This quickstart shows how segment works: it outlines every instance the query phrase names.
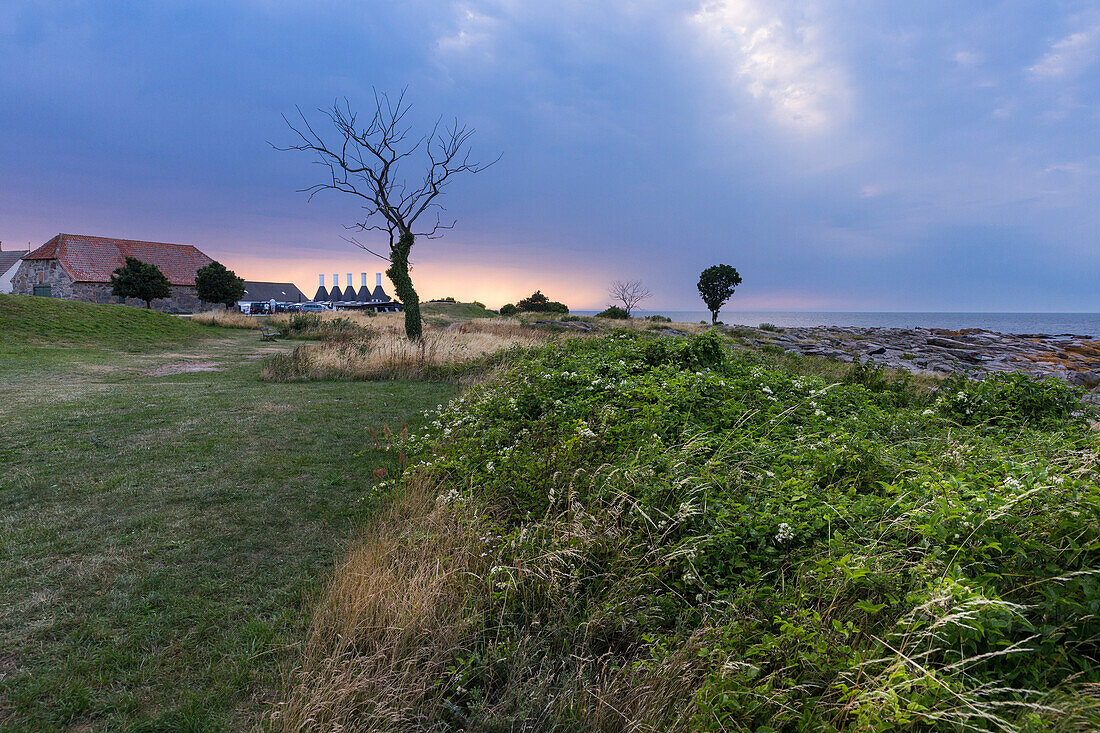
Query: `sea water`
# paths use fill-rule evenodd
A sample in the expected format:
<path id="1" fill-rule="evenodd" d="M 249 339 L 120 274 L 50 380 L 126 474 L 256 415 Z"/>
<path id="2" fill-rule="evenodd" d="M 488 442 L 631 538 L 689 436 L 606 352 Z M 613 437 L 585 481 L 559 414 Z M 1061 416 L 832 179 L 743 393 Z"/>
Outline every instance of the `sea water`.
<path id="1" fill-rule="evenodd" d="M 765 322 L 782 327 L 836 326 L 951 329 L 978 328 L 1004 333 L 1021 334 L 1070 334 L 1100 337 L 1100 313 L 1014 313 L 930 312 L 757 312 L 723 310 L 718 318 L 727 325 L 758 326 Z M 710 313 L 706 311 L 636 310 L 634 316 L 662 315 L 678 322 L 711 322 Z M 598 311 L 575 311 L 579 315 L 593 315 Z"/>

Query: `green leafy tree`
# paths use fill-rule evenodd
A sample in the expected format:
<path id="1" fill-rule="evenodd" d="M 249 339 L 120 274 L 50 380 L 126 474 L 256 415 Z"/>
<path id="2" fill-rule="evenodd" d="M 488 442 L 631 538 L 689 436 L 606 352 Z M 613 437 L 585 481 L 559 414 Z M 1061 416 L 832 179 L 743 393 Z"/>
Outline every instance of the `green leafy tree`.
<path id="1" fill-rule="evenodd" d="M 612 319 L 630 319 L 630 314 L 625 309 L 615 305 L 611 305 L 603 311 L 596 314 L 596 317 Z"/>
<path id="2" fill-rule="evenodd" d="M 718 313 L 733 294 L 737 285 L 741 284 L 742 280 L 736 269 L 728 265 L 720 264 L 709 267 L 701 273 L 697 286 L 702 299 L 712 315 L 712 324 L 717 323 Z"/>
<path id="3" fill-rule="evenodd" d="M 151 300 L 170 297 L 171 293 L 169 281 L 157 266 L 132 257 L 126 257 L 125 265 L 115 270 L 111 276 L 112 294 L 124 298 L 135 298 L 145 301 L 147 309 L 151 308 Z"/>
<path id="4" fill-rule="evenodd" d="M 535 312 L 568 313 L 569 311 L 568 307 L 562 303 L 554 301 L 550 301 L 541 291 L 537 291 L 530 296 L 519 301 L 516 306 L 519 311 Z"/>
<path id="5" fill-rule="evenodd" d="M 509 316 L 513 315 L 518 312 L 518 308 L 513 304 L 508 303 L 502 306 L 498 311 L 500 315 L 505 316 Z"/>
<path id="6" fill-rule="evenodd" d="M 442 207 L 438 199 L 453 179 L 460 174 L 480 172 L 494 163 L 482 164 L 471 160 L 467 142 L 475 131 L 456 122 L 446 126 L 439 119 L 426 135 L 413 135 L 403 120 L 410 109 L 403 90 L 394 103 L 387 94 L 375 94 L 373 114 L 365 125 L 359 122 L 349 103 L 322 112 L 337 130 L 331 143 L 322 138 L 299 109 L 300 126 L 287 122 L 300 141 L 278 150 L 294 150 L 312 153 L 318 163 L 328 169 L 323 181 L 305 189 L 311 196 L 324 189 L 356 196 L 365 214 L 353 227 L 363 231 L 379 231 L 388 233 L 389 253 L 377 253 L 352 237 L 350 242 L 390 263 L 386 273 L 394 285 L 396 295 L 404 306 L 406 335 L 411 340 L 418 340 L 423 332 L 419 297 L 411 280 L 409 256 L 417 237 L 435 238 L 454 226 L 455 222 L 444 223 L 440 217 Z M 409 176 L 408 167 L 418 160 L 424 172 Z"/>
<path id="7" fill-rule="evenodd" d="M 244 296 L 245 291 L 244 280 L 216 260 L 198 270 L 195 279 L 198 298 L 203 302 L 223 304 L 228 310 Z"/>

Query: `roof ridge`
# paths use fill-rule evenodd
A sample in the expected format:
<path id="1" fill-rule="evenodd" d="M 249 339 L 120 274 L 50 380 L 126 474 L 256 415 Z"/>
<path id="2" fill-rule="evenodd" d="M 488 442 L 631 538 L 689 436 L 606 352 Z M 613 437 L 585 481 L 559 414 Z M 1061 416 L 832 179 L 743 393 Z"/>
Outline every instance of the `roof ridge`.
<path id="1" fill-rule="evenodd" d="M 56 237 L 64 238 L 68 237 L 115 242 L 143 244 L 152 244 L 161 246 L 178 247 L 185 247 L 194 249 L 198 249 L 196 245 L 166 242 L 146 239 L 130 239 L 126 238 L 95 235 L 64 233 L 59 233 Z"/>

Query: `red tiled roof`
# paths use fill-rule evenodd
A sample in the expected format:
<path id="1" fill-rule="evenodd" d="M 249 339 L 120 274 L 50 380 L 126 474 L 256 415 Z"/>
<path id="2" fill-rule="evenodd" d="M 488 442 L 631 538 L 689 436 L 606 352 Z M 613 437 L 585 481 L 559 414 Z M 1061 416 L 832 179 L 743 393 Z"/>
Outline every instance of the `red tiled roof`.
<path id="1" fill-rule="evenodd" d="M 194 285 L 196 271 L 213 260 L 193 246 L 66 234 L 59 234 L 40 247 L 23 257 L 29 260 L 56 259 L 74 282 L 110 282 L 112 271 L 124 265 L 126 257 L 134 257 L 144 262 L 156 265 L 173 285 Z"/>

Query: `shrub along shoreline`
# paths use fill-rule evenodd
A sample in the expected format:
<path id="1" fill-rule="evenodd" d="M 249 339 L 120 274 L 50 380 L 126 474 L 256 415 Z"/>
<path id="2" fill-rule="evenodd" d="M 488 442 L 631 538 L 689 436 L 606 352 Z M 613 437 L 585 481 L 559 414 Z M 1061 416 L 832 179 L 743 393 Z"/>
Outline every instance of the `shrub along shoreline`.
<path id="1" fill-rule="evenodd" d="M 319 605 L 305 656 L 274 719 L 286 731 L 322 725 L 344 729 L 779 730 L 811 729 L 1082 730 L 1100 726 L 1100 495 L 1096 459 L 1100 441 L 1089 429 L 1075 391 L 1060 382 L 1009 377 L 978 383 L 949 382 L 939 393 L 920 391 L 861 367 L 841 381 L 797 373 L 797 363 L 750 351 L 732 355 L 715 332 L 681 340 L 623 333 L 552 344 L 526 352 L 496 376 L 439 411 L 428 434 L 410 437 L 401 448 L 415 460 L 401 478 L 393 505 L 350 556 Z"/>

